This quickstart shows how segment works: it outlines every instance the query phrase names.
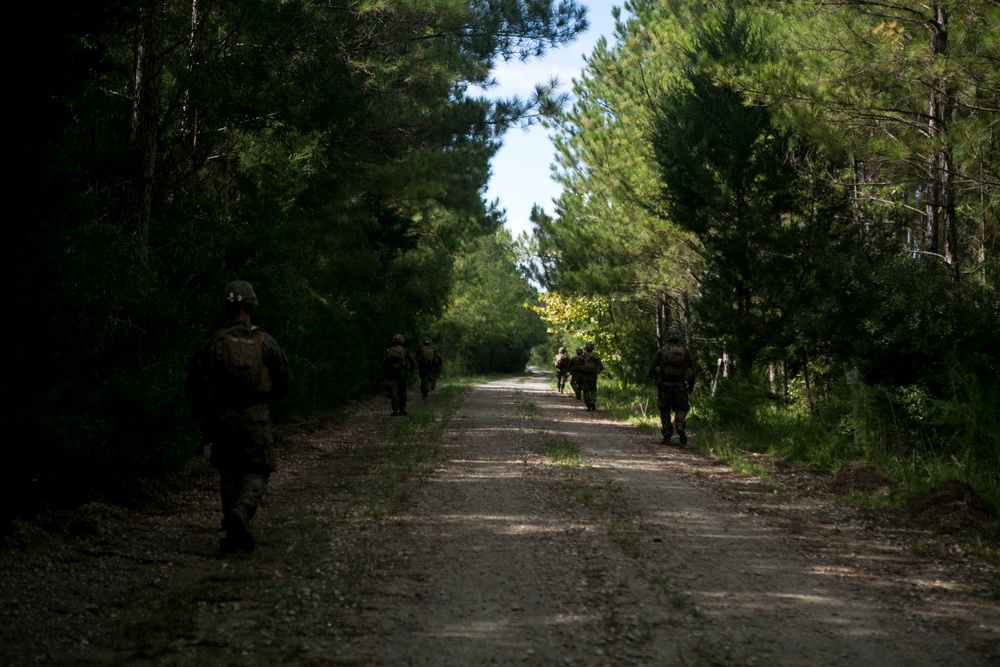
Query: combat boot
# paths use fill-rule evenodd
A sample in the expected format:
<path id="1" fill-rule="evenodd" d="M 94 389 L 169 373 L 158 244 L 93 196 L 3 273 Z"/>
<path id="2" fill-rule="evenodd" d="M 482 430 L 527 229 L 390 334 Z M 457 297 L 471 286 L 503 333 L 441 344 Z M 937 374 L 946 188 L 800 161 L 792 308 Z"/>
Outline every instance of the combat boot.
<path id="1" fill-rule="evenodd" d="M 226 535 L 220 543 L 220 549 L 226 552 L 253 552 L 255 548 L 255 542 L 249 528 L 249 512 L 246 505 L 240 504 L 227 512 L 223 520 L 223 525 Z"/>
<path id="2" fill-rule="evenodd" d="M 679 438 L 679 444 L 684 447 L 687 443 L 687 438 L 685 429 L 683 425 L 678 425 L 676 430 Z"/>

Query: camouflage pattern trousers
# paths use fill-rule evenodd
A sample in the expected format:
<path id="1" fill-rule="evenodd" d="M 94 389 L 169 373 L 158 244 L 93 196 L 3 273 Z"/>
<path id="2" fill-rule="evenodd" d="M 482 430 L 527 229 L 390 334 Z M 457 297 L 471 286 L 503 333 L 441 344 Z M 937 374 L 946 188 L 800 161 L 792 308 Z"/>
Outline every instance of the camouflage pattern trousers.
<path id="1" fill-rule="evenodd" d="M 420 388 L 422 396 L 426 398 L 430 391 L 436 390 L 436 383 L 438 376 L 438 370 L 434 368 L 428 368 L 428 369 L 420 371 Z"/>
<path id="2" fill-rule="evenodd" d="M 212 443 L 211 462 L 220 475 L 221 508 L 224 515 L 238 505 L 243 505 L 247 508 L 248 518 L 252 518 L 259 507 L 265 493 L 270 474 L 275 470 L 274 444 L 269 409 L 266 404 L 256 404 L 242 408 L 224 411 L 206 423 L 206 434 Z"/>
<path id="3" fill-rule="evenodd" d="M 405 413 L 407 401 L 407 377 L 400 377 L 398 378 L 388 378 L 384 380 L 384 386 L 390 400 L 393 415 Z"/>
<path id="4" fill-rule="evenodd" d="M 658 388 L 658 399 L 657 404 L 659 408 L 662 434 L 668 438 L 673 432 L 673 427 L 676 426 L 678 432 L 684 431 L 686 427 L 686 415 L 690 407 L 686 385 L 681 381 L 675 382 L 662 382 Z M 674 416 L 674 426 L 671 425 L 671 411 Z"/>
<path id="5" fill-rule="evenodd" d="M 597 373 L 588 373 L 584 372 L 578 374 L 578 379 L 580 391 L 584 402 L 589 409 L 596 409 L 597 377 Z"/>

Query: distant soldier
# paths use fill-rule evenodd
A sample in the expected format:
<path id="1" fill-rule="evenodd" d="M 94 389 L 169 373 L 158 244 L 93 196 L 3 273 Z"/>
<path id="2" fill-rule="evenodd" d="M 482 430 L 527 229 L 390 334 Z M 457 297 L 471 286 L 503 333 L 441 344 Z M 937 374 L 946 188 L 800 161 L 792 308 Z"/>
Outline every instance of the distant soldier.
<path id="1" fill-rule="evenodd" d="M 426 399 L 430 391 L 434 391 L 443 363 L 443 358 L 437 350 L 431 343 L 430 338 L 424 338 L 422 347 L 418 350 L 416 361 L 419 375 L 421 382 L 421 396 Z"/>
<path id="2" fill-rule="evenodd" d="M 395 334 L 392 340 L 392 345 L 385 351 L 381 363 L 382 377 L 391 402 L 392 416 L 407 415 L 406 409 L 407 397 L 407 384 L 409 375 L 416 365 L 408 349 L 404 347 L 404 337 L 400 334 Z"/>
<path id="3" fill-rule="evenodd" d="M 574 356 L 570 360 L 568 371 L 570 375 L 570 384 L 574 391 L 576 400 L 582 400 L 582 392 L 580 382 L 580 373 L 583 371 L 581 366 L 584 349 L 578 348 Z"/>
<path id="4" fill-rule="evenodd" d="M 202 420 L 203 443 L 211 442 L 210 462 L 220 474 L 223 537 L 219 548 L 226 552 L 250 552 L 256 548 L 249 525 L 261 503 L 270 475 L 276 469 L 269 401 L 287 395 L 292 377 L 285 353 L 273 337 L 250 322 L 258 300 L 250 283 L 236 280 L 226 286 L 223 299 L 228 319 L 227 326 L 214 332 L 200 347 L 191 363 L 186 390 L 193 413 Z"/>
<path id="5" fill-rule="evenodd" d="M 662 444 L 670 444 L 674 428 L 676 428 L 680 445 L 686 445 L 686 415 L 690 408 L 689 395 L 693 390 L 695 382 L 693 358 L 689 349 L 681 343 L 682 330 L 671 326 L 665 333 L 666 344 L 655 353 L 648 372 L 648 378 L 654 380 L 658 387 L 658 405 L 660 416 L 662 437 Z M 674 416 L 674 422 L 671 426 L 671 411 Z"/>
<path id="6" fill-rule="evenodd" d="M 557 389 L 558 393 L 564 393 L 564 389 L 567 376 L 569 372 L 570 358 L 566 353 L 565 347 L 560 347 L 553 360 L 553 365 L 556 371 Z"/>
<path id="7" fill-rule="evenodd" d="M 593 352 L 594 348 L 593 342 L 585 344 L 585 350 L 578 364 L 579 368 L 578 373 L 580 387 L 586 407 L 587 411 L 596 411 L 597 375 L 602 372 L 604 368 L 602 363 L 598 356 Z"/>

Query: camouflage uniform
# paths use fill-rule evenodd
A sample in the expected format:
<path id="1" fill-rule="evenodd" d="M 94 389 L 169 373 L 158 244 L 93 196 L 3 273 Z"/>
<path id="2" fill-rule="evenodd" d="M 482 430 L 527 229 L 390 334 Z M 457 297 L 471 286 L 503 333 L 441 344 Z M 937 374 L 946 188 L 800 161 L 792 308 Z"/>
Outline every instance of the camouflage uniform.
<path id="1" fill-rule="evenodd" d="M 268 401 L 287 395 L 292 377 L 285 353 L 274 338 L 245 319 L 214 332 L 199 348 L 192 361 L 187 380 L 187 395 L 194 415 L 202 420 L 202 441 L 211 443 L 210 462 L 220 475 L 220 491 L 223 526 L 227 536 L 219 543 L 222 549 L 228 551 L 252 551 L 255 546 L 248 527 L 261 503 L 270 475 L 275 469 L 274 442 Z M 261 382 L 254 391 L 237 391 L 220 376 L 214 356 L 217 337 L 224 332 L 259 341 L 266 382 Z M 227 285 L 227 304 L 233 304 L 245 299 L 247 315 L 258 302 L 249 283 L 238 281 Z"/>
<path id="2" fill-rule="evenodd" d="M 408 376 L 417 365 L 408 349 L 403 346 L 404 339 L 402 335 L 398 334 L 393 337 L 392 345 L 385 351 L 381 363 L 382 378 L 391 403 L 392 411 L 391 416 L 406 415 L 407 391 Z"/>
<path id="3" fill-rule="evenodd" d="M 581 364 L 583 357 L 583 349 L 577 348 L 575 356 L 570 359 L 568 370 L 570 377 L 570 384 L 574 391 L 576 400 L 582 400 L 582 391 L 580 383 Z"/>
<path id="4" fill-rule="evenodd" d="M 428 394 L 436 388 L 436 382 L 439 376 L 443 360 L 440 354 L 432 344 L 429 338 L 425 338 L 422 346 L 417 355 L 417 367 L 421 383 L 421 394 L 423 398 L 427 398 Z"/>
<path id="5" fill-rule="evenodd" d="M 598 356 L 592 352 L 594 348 L 593 343 L 588 343 L 585 347 L 585 351 L 577 363 L 580 388 L 587 411 L 596 411 L 597 375 L 603 371 L 603 365 Z M 597 371 L 587 370 L 589 368 L 596 368 Z"/>
<path id="6" fill-rule="evenodd" d="M 564 347 L 560 347 L 558 352 L 553 361 L 553 365 L 556 371 L 557 389 L 558 393 L 563 393 L 567 376 L 569 372 L 569 367 L 571 360 Z"/>
<path id="7" fill-rule="evenodd" d="M 647 377 L 656 381 L 658 388 L 658 406 L 660 415 L 662 438 L 663 444 L 669 444 L 675 427 L 681 446 L 687 444 L 686 427 L 686 415 L 690 408 L 689 395 L 693 390 L 695 382 L 693 358 L 689 349 L 680 344 L 681 330 L 671 326 L 666 333 L 667 343 L 654 354 Z M 683 361 L 680 365 L 668 363 L 668 349 L 675 346 L 683 348 Z M 671 426 L 671 411 L 674 416 L 674 422 Z"/>

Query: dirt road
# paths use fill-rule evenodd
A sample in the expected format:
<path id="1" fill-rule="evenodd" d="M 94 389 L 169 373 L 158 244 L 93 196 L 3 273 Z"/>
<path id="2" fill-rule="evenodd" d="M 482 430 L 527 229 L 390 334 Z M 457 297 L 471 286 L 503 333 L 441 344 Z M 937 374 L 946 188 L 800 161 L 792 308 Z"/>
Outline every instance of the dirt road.
<path id="1" fill-rule="evenodd" d="M 215 551 L 215 497 L 212 477 L 158 511 L 91 506 L 48 525 L 22 524 L 1 544 L 3 664 L 625 665 L 901 665 L 1000 665 L 1000 573 L 935 537 L 905 527 L 890 514 L 849 508 L 822 493 L 806 477 L 789 475 L 770 485 L 742 476 L 688 449 L 659 446 L 658 439 L 584 410 L 580 402 L 552 390 L 546 377 L 497 381 L 470 391 L 444 424 L 435 469 L 398 497 L 400 512 L 349 503 L 344 477 L 372 485 L 361 468 L 346 470 L 345 450 L 370 448 L 393 428 L 381 400 L 353 405 L 348 420 L 322 425 L 292 437 L 258 522 L 260 550 L 249 558 L 220 557 Z"/>

